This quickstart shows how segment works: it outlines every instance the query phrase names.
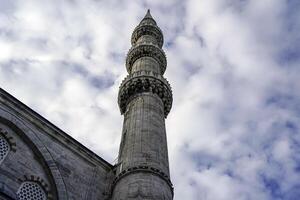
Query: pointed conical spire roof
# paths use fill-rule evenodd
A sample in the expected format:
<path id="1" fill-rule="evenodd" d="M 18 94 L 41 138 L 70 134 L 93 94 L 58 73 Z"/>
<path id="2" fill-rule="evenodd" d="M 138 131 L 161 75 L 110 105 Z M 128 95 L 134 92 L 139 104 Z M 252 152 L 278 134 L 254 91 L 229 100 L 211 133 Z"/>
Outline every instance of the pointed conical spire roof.
<path id="1" fill-rule="evenodd" d="M 161 48 L 163 44 L 163 36 L 162 32 L 158 26 L 157 26 L 156 22 L 153 18 L 150 12 L 150 9 L 148 9 L 146 14 L 139 24 L 135 29 L 133 32 L 131 39 L 132 46 L 133 45 L 135 45 L 138 39 L 143 35 L 152 35 L 157 41 L 159 47 Z"/>
<path id="2" fill-rule="evenodd" d="M 150 9 L 148 9 L 146 14 L 144 18 L 144 19 L 147 18 L 152 18 L 153 19 L 152 15 L 151 17 Z"/>
<path id="3" fill-rule="evenodd" d="M 150 10 L 151 9 L 148 9 L 146 15 L 145 16 L 140 23 L 141 24 L 149 23 L 155 25 L 156 25 L 156 22 L 151 15 Z"/>

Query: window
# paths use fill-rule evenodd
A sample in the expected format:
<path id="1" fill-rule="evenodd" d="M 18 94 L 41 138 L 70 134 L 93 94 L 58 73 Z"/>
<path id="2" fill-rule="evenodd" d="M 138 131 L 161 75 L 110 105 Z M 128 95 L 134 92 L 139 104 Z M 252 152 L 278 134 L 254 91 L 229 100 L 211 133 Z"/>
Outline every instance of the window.
<path id="1" fill-rule="evenodd" d="M 25 181 L 27 182 L 23 182 L 19 189 L 17 193 L 17 199 L 20 200 L 46 200 L 46 194 L 42 187 L 38 183 L 30 181 Z"/>
<path id="2" fill-rule="evenodd" d="M 0 136 L 0 165 L 1 163 L 7 155 L 8 154 L 10 150 L 10 146 L 7 140 L 1 135 Z"/>

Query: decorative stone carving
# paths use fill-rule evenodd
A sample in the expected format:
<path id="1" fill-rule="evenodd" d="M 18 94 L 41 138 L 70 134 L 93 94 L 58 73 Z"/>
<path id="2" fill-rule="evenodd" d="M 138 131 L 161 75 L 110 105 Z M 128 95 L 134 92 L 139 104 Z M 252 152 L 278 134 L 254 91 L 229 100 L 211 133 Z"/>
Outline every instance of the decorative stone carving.
<path id="1" fill-rule="evenodd" d="M 131 43 L 133 46 L 136 45 L 137 40 L 143 35 L 150 35 L 154 37 L 157 41 L 160 48 L 162 47 L 164 41 L 163 40 L 163 35 L 161 29 L 157 26 L 155 26 L 151 24 L 146 24 L 148 25 L 138 26 L 137 26 L 133 32 L 131 39 Z"/>
<path id="2" fill-rule="evenodd" d="M 0 136 L 0 165 L 2 162 L 8 154 L 10 150 L 10 146 L 7 140 L 1 135 Z"/>
<path id="3" fill-rule="evenodd" d="M 4 139 L 5 137 L 5 139 L 8 143 L 10 145 L 10 149 L 12 152 L 16 152 L 16 142 L 15 142 L 13 137 L 9 135 L 9 133 L 1 128 L 0 129 L 0 134 Z"/>
<path id="4" fill-rule="evenodd" d="M 126 66 L 128 73 L 131 73 L 131 68 L 134 62 L 138 59 L 142 57 L 151 57 L 155 59 L 159 63 L 161 70 L 161 74 L 164 74 L 165 70 L 166 70 L 167 62 L 165 54 L 163 50 L 155 45 L 151 44 L 147 44 L 143 43 L 144 44 L 139 44 L 131 48 L 128 53 L 126 60 Z"/>
<path id="5" fill-rule="evenodd" d="M 125 79 L 121 84 L 119 91 L 118 101 L 120 109 L 122 114 L 125 113 L 127 105 L 135 94 L 141 93 L 144 92 L 153 92 L 151 93 L 156 94 L 162 99 L 164 106 L 164 116 L 167 117 L 168 113 L 169 113 L 172 106 L 172 93 L 170 85 L 164 77 L 158 74 L 151 71 L 139 71 L 132 74 L 128 75 Z"/>

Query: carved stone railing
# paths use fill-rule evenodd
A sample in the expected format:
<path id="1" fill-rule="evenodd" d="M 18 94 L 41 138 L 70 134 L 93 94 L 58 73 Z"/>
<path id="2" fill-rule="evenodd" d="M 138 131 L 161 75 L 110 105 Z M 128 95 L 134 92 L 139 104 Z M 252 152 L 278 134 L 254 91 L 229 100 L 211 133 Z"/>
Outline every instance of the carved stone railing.
<path id="1" fill-rule="evenodd" d="M 161 48 L 163 44 L 164 41 L 163 36 L 161 29 L 157 26 L 155 26 L 151 24 L 144 24 L 146 25 L 138 26 L 136 27 L 133 32 L 131 39 L 131 44 L 134 45 L 135 45 L 137 41 L 141 36 L 146 35 L 150 35 L 154 37 L 157 41 L 159 47 Z"/>
<path id="2" fill-rule="evenodd" d="M 119 91 L 118 100 L 119 106 L 122 114 L 125 113 L 127 105 L 130 101 L 134 95 L 144 92 L 151 92 L 158 95 L 161 99 L 164 105 L 164 115 L 166 118 L 172 106 L 172 93 L 171 88 L 167 80 L 161 75 L 157 73 L 150 71 L 139 71 L 129 75 L 125 78 L 121 84 Z"/>
<path id="3" fill-rule="evenodd" d="M 150 43 L 143 43 L 132 47 L 127 54 L 126 63 L 127 72 L 130 73 L 131 71 L 132 66 L 135 61 L 142 57 L 151 57 L 155 59 L 159 64 L 161 70 L 161 74 L 164 74 L 165 70 L 166 70 L 167 62 L 165 54 L 163 50 L 157 46 Z"/>

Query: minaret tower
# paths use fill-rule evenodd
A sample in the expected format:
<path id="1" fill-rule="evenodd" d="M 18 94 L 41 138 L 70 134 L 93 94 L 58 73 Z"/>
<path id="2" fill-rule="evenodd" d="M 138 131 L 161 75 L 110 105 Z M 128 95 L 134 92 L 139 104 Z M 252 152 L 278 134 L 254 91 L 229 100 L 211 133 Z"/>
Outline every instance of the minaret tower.
<path id="1" fill-rule="evenodd" d="M 165 120 L 172 106 L 172 92 L 169 84 L 163 76 L 167 66 L 166 57 L 162 49 L 163 41 L 163 34 L 148 10 L 145 16 L 133 32 L 131 40 L 132 47 L 129 51 L 126 60 L 126 67 L 129 74 L 122 82 L 119 91 L 118 101 L 121 112 L 124 116 L 123 128 L 118 160 L 118 165 L 115 178 L 112 187 L 112 200 L 133 200 L 137 199 L 158 200 L 169 200 L 173 199 L 173 187 L 170 180 L 166 133 L 165 126 Z"/>

